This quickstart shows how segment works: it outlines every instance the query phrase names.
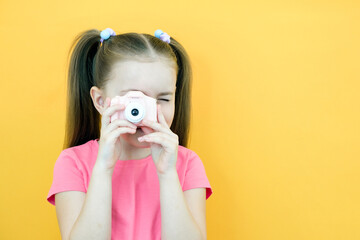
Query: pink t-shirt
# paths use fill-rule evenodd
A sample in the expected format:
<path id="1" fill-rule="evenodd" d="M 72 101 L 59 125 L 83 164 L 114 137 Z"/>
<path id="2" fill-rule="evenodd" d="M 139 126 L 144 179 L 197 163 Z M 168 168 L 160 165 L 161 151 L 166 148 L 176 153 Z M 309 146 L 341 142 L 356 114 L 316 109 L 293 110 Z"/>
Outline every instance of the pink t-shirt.
<path id="1" fill-rule="evenodd" d="M 154 163 L 151 155 L 143 159 L 135 160 L 117 161 L 113 172 L 112 181 L 112 240 L 118 239 L 125 240 L 157 240 L 161 239 L 161 226 L 160 195 L 159 182 Z M 61 152 L 55 164 L 54 169 L 53 182 L 48 194 L 47 199 L 51 204 L 55 205 L 55 194 L 64 191 L 76 191 L 87 192 L 93 167 L 96 161 L 99 147 L 97 140 L 90 140 L 84 144 L 66 149 Z M 206 188 L 206 199 L 208 199 L 212 193 L 212 189 L 208 180 L 203 163 L 195 152 L 182 146 L 178 146 L 178 155 L 176 167 L 180 183 L 183 191 L 195 188 Z"/>

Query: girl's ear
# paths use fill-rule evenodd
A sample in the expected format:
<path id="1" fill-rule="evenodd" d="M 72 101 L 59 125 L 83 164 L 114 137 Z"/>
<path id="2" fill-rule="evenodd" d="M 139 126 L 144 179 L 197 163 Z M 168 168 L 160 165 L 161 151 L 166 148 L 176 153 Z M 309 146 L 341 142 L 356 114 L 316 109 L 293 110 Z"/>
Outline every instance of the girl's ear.
<path id="1" fill-rule="evenodd" d="M 94 106 L 101 115 L 105 109 L 105 103 L 106 97 L 103 91 L 98 88 L 99 87 L 93 86 L 90 90 L 90 95 L 92 99 Z"/>

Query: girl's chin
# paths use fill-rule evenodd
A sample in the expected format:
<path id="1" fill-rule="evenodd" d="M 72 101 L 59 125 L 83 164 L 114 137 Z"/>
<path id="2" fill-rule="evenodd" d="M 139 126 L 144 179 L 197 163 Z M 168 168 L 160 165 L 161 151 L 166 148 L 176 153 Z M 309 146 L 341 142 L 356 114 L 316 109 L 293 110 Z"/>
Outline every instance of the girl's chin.
<path id="1" fill-rule="evenodd" d="M 151 147 L 149 143 L 143 142 L 141 143 L 136 144 L 136 147 L 139 148 L 150 148 Z"/>
<path id="2" fill-rule="evenodd" d="M 135 138 L 134 143 L 133 145 L 139 148 L 148 148 L 152 147 L 150 145 L 150 143 L 146 142 L 140 142 L 136 139 Z"/>

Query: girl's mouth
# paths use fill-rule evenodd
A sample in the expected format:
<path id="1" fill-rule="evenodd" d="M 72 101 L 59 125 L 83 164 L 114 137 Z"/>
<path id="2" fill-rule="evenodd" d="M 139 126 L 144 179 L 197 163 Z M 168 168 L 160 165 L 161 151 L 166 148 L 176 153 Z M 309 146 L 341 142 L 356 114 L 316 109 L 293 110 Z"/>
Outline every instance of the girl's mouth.
<path id="1" fill-rule="evenodd" d="M 137 132 L 141 133 L 146 134 L 153 132 L 154 131 L 150 128 L 146 126 L 138 126 L 137 128 Z"/>

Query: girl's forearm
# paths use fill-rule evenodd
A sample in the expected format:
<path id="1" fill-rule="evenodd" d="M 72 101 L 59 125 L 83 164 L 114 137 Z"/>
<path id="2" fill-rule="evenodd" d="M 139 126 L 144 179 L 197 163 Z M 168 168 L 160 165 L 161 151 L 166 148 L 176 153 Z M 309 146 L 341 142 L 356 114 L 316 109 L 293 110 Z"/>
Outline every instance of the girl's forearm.
<path id="1" fill-rule="evenodd" d="M 160 193 L 161 215 L 161 236 L 162 240 L 182 240 L 186 239 L 193 240 L 202 240 L 201 232 L 195 221 L 192 216 L 187 206 L 181 186 L 179 180 L 178 175 L 176 169 L 175 171 L 170 172 L 165 175 L 159 175 Z"/>
<path id="2" fill-rule="evenodd" d="M 96 163 L 93 170 L 85 200 L 81 211 L 70 233 L 69 239 L 72 240 L 96 240 L 111 239 L 111 224 L 112 192 L 112 171 L 106 171 L 98 165 Z"/>

